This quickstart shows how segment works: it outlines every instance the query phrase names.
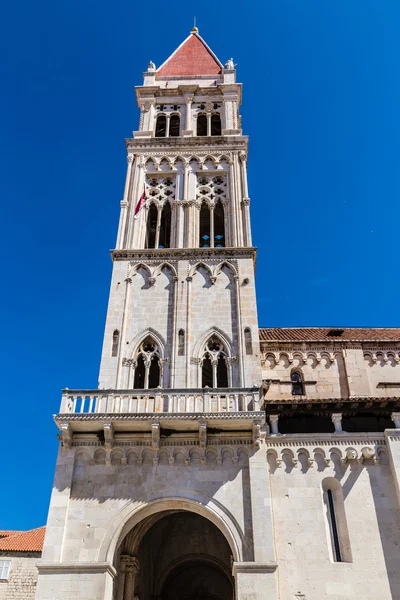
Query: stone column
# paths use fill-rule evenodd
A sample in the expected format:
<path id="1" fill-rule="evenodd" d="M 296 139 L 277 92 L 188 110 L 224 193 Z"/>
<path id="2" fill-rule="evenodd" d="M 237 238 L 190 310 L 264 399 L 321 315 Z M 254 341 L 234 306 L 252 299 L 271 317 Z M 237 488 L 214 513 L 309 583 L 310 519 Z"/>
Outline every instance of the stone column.
<path id="1" fill-rule="evenodd" d="M 187 96 L 185 97 L 186 105 L 186 114 L 185 125 L 186 133 L 190 131 L 191 131 L 192 127 L 191 110 L 191 105 L 193 100 L 193 96 L 191 95 L 192 96 Z"/>
<path id="2" fill-rule="evenodd" d="M 124 600 L 125 579 L 126 573 L 125 568 L 126 570 L 126 562 L 127 556 L 123 554 L 120 558 L 120 569 L 118 581 L 117 600 Z"/>
<path id="3" fill-rule="evenodd" d="M 211 136 L 211 113 L 207 113 L 207 136 Z"/>
<path id="4" fill-rule="evenodd" d="M 119 353 L 117 367 L 116 376 L 115 389 L 120 389 L 121 383 L 122 370 L 123 358 L 123 354 L 125 346 L 126 328 L 127 316 L 126 314 L 129 303 L 130 294 L 132 279 L 128 276 L 125 281 L 126 287 L 125 292 L 124 305 L 123 309 L 122 318 L 120 344 L 121 351 Z"/>
<path id="5" fill-rule="evenodd" d="M 214 205 L 211 205 L 210 208 L 210 247 L 213 248 L 214 248 Z"/>
<path id="6" fill-rule="evenodd" d="M 235 195 L 234 174 L 234 168 L 232 163 L 229 169 L 228 179 L 229 183 L 230 197 L 230 209 L 231 231 L 231 238 L 230 242 L 232 247 L 237 247 L 237 230 L 236 207 Z"/>
<path id="7" fill-rule="evenodd" d="M 165 137 L 169 137 L 170 125 L 170 115 L 166 115 L 166 133 Z"/>
<path id="8" fill-rule="evenodd" d="M 244 226 L 244 242 L 245 246 L 250 247 L 252 246 L 252 242 L 250 222 L 250 213 L 249 209 L 250 199 L 248 198 L 243 198 L 242 203 L 243 210 Z"/>
<path id="9" fill-rule="evenodd" d="M 121 202 L 121 209 L 120 216 L 119 225 L 116 244 L 116 248 L 119 249 L 123 248 L 124 243 L 127 215 L 129 204 L 129 193 L 131 185 L 132 173 L 132 168 L 134 160 L 134 156 L 130 154 L 127 158 L 127 171 L 124 192 L 123 198 Z"/>
<path id="10" fill-rule="evenodd" d="M 135 581 L 137 573 L 140 571 L 139 561 L 134 557 L 126 555 L 120 557 L 125 559 L 125 583 L 123 600 L 133 600 L 135 588 Z"/>
<path id="11" fill-rule="evenodd" d="M 157 209 L 158 209 L 157 216 L 156 232 L 155 239 L 155 244 L 154 248 L 157 249 L 159 245 L 159 239 L 161 222 L 162 210 L 162 206 L 158 206 Z"/>
<path id="12" fill-rule="evenodd" d="M 343 433 L 342 424 L 342 413 L 333 413 L 331 416 L 331 418 L 335 428 L 335 433 Z"/>
<path id="13" fill-rule="evenodd" d="M 271 433 L 274 434 L 279 434 L 278 422 L 279 420 L 279 415 L 269 415 L 269 419 L 271 427 Z"/>

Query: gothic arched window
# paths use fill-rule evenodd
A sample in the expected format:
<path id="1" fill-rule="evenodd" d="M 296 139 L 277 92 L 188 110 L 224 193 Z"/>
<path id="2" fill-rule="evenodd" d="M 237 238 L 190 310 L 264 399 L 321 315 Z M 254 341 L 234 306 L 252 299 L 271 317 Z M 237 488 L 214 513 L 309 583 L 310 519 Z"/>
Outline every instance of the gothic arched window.
<path id="1" fill-rule="evenodd" d="M 303 378 L 301 373 L 297 371 L 295 371 L 291 373 L 292 390 L 292 395 L 304 395 L 304 389 Z"/>
<path id="2" fill-rule="evenodd" d="M 204 114 L 199 114 L 197 118 L 197 136 L 207 136 L 207 116 Z"/>
<path id="3" fill-rule="evenodd" d="M 225 230 L 224 209 L 221 201 L 218 201 L 215 206 L 214 211 L 214 247 L 218 248 L 219 247 L 225 247 Z"/>
<path id="4" fill-rule="evenodd" d="M 162 210 L 160 227 L 158 244 L 158 248 L 170 248 L 171 226 L 171 207 L 169 202 L 166 202 Z"/>
<path id="5" fill-rule="evenodd" d="M 154 248 L 155 244 L 157 224 L 158 210 L 155 204 L 153 202 L 149 208 L 147 221 L 146 240 L 146 248 Z"/>
<path id="6" fill-rule="evenodd" d="M 221 119 L 220 114 L 216 113 L 211 115 L 211 135 L 214 136 L 221 136 Z"/>
<path id="7" fill-rule="evenodd" d="M 140 345 L 135 354 L 136 361 L 134 377 L 134 389 L 151 389 L 159 387 L 161 384 L 161 369 L 160 354 L 158 346 L 154 341 L 151 336 L 148 336 Z"/>
<path id="8" fill-rule="evenodd" d="M 209 206 L 204 201 L 201 206 L 200 215 L 199 240 L 199 244 L 200 248 L 210 248 L 210 211 Z"/>
<path id="9" fill-rule="evenodd" d="M 208 340 L 204 348 L 203 356 L 201 361 L 202 377 L 202 387 L 208 386 L 214 388 L 225 388 L 229 386 L 228 375 L 227 357 L 223 343 L 215 336 L 214 336 Z"/>
<path id="10" fill-rule="evenodd" d="M 117 357 L 118 353 L 119 339 L 119 332 L 120 331 L 116 330 L 113 332 L 112 349 L 111 356 L 113 357 Z"/>
<path id="11" fill-rule="evenodd" d="M 179 115 L 171 115 L 170 119 L 169 132 L 169 136 L 174 137 L 176 137 L 180 135 L 180 119 Z"/>
<path id="12" fill-rule="evenodd" d="M 164 115 L 159 115 L 157 118 L 156 124 L 155 137 L 165 137 L 166 135 L 166 116 Z"/>

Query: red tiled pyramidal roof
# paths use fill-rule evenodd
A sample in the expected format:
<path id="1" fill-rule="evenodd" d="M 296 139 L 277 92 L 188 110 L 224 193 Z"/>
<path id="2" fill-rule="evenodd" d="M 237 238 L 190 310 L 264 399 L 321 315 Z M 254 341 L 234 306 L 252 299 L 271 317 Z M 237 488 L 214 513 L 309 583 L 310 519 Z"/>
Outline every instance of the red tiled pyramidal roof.
<path id="1" fill-rule="evenodd" d="M 45 532 L 45 526 L 27 531 L 14 531 L 0 530 L 0 551 L 21 552 L 42 552 Z"/>
<path id="2" fill-rule="evenodd" d="M 159 68 L 156 75 L 163 76 L 181 76 L 185 77 L 190 76 L 210 75 L 213 76 L 221 73 L 222 65 L 204 41 L 194 29 L 191 34 Z"/>
<path id="3" fill-rule="evenodd" d="M 346 341 L 400 341 L 400 328 L 323 328 L 312 327 L 308 328 L 259 328 L 259 335 L 260 341 Z"/>

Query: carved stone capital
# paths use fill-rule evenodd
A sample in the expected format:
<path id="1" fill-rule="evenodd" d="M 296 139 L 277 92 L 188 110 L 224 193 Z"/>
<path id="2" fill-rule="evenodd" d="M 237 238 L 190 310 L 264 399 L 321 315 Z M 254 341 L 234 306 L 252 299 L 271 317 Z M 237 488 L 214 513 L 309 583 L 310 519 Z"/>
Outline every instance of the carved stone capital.
<path id="1" fill-rule="evenodd" d="M 122 366 L 127 367 L 132 367 L 136 368 L 137 364 L 136 360 L 131 358 L 123 358 L 122 362 Z"/>
<path id="2" fill-rule="evenodd" d="M 201 365 L 201 359 L 199 358 L 191 357 L 190 360 L 190 364 L 199 365 Z"/>
<path id="3" fill-rule="evenodd" d="M 249 206 L 250 204 L 250 198 L 243 198 L 242 201 L 242 205 L 245 206 Z"/>
<path id="4" fill-rule="evenodd" d="M 132 164 L 134 160 L 134 156 L 132 155 L 128 155 L 127 158 L 127 162 L 128 164 Z"/>
<path id="5" fill-rule="evenodd" d="M 125 569 L 126 573 L 132 573 L 136 574 L 141 571 L 140 570 L 140 564 L 137 558 L 132 556 L 126 555 L 121 555 L 121 561 L 123 561 L 125 566 Z"/>

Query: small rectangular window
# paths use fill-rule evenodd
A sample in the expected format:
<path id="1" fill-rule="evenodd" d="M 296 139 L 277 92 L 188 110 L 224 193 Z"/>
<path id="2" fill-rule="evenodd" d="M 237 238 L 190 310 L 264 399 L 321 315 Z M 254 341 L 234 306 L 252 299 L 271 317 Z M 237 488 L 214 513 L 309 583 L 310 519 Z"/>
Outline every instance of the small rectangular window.
<path id="1" fill-rule="evenodd" d="M 1 560 L 0 561 L 0 580 L 8 580 L 11 561 Z"/>

